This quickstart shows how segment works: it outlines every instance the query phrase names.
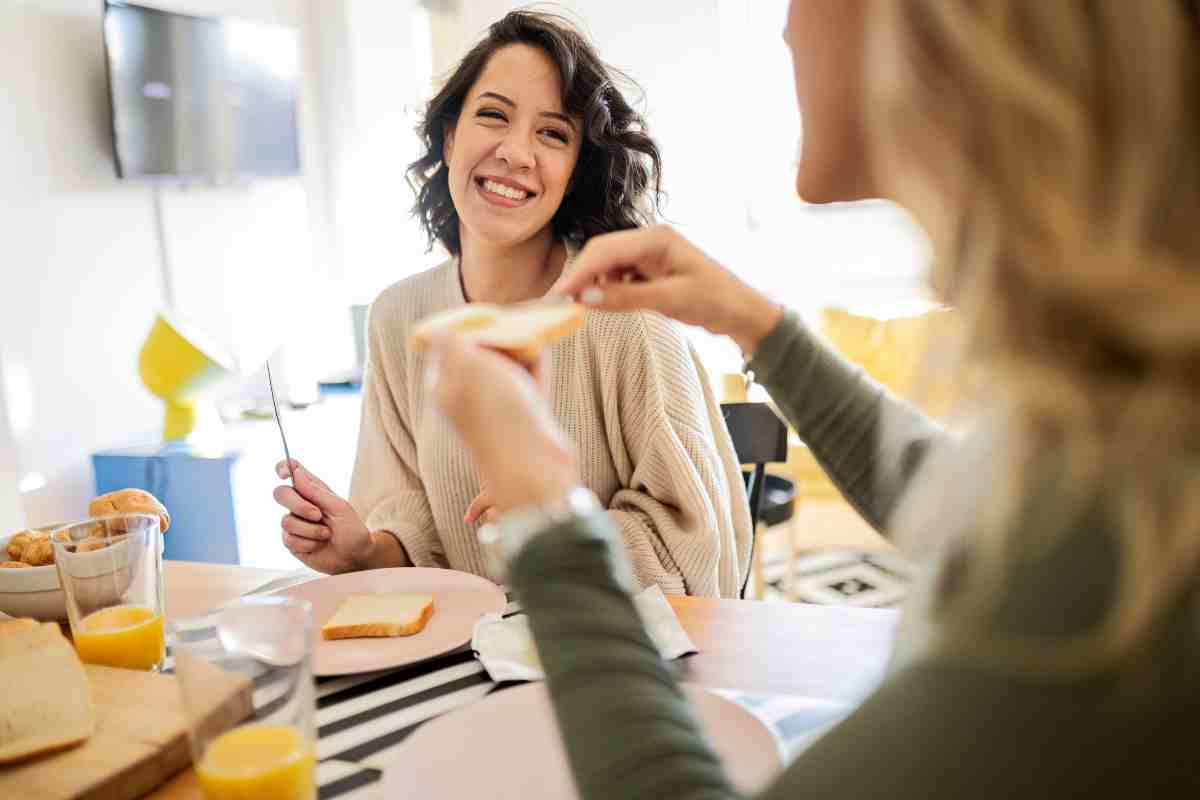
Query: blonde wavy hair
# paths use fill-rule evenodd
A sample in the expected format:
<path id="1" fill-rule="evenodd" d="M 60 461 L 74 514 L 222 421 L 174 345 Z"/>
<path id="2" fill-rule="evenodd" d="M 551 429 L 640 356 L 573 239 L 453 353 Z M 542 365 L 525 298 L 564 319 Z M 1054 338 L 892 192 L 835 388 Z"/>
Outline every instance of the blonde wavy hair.
<path id="1" fill-rule="evenodd" d="M 1193 3 L 1182 0 L 877 0 L 869 28 L 865 98 L 873 161 L 883 186 L 928 228 L 935 248 L 934 288 L 964 312 L 967 356 L 994 378 L 989 388 L 1007 426 L 998 487 L 976 523 L 984 530 L 963 599 L 940 616 L 941 621 L 965 620 L 986 608 L 1013 553 L 1051 546 L 1046 525 L 1022 526 L 1018 519 L 1049 453 L 1061 454 L 1069 494 L 1055 498 L 1057 530 L 1070 530 L 1099 500 L 1119 551 L 1116 597 L 1103 624 L 1076 638 L 1015 649 L 1010 642 L 972 642 L 971 646 L 1027 666 L 1034 650 L 1038 669 L 1112 663 L 1127 655 L 1196 582 L 1200 569 L 1200 101 L 1200 30 Z"/>

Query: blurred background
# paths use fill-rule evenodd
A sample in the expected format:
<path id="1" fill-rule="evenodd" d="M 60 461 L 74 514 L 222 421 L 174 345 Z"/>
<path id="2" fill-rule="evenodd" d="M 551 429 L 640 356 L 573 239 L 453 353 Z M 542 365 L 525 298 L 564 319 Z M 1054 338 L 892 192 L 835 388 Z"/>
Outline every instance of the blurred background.
<path id="1" fill-rule="evenodd" d="M 101 0 L 0 0 L 0 388 L 0 530 L 82 517 L 89 498 L 107 482 L 142 476 L 162 492 L 205 496 L 206 527 L 188 535 L 234 538 L 231 559 L 258 566 L 295 566 L 279 542 L 271 463 L 283 456 L 269 410 L 262 364 L 270 357 L 293 453 L 342 493 L 347 489 L 358 424 L 359 329 L 366 304 L 387 285 L 442 261 L 442 252 L 429 253 L 409 213 L 413 198 L 403 173 L 417 151 L 413 128 L 425 97 L 491 22 L 522 3 L 490 0 L 154 0 L 155 9 L 224 20 L 223 46 L 204 21 L 141 15 L 125 18 L 115 3 L 106 29 Z M 904 213 L 884 202 L 809 208 L 794 198 L 791 168 L 800 135 L 788 54 L 781 38 L 787 0 L 576 0 L 532 6 L 568 15 L 590 33 L 605 58 L 639 82 L 651 128 L 665 155 L 666 219 L 745 277 L 822 324 L 833 307 L 876 321 L 909 318 L 931 308 L 920 287 L 928 247 Z M 168 314 L 224 355 L 228 374 L 211 396 L 223 422 L 175 451 L 162 450 L 163 406 L 138 376 L 138 354 L 158 314 Z M 236 97 L 214 97 L 193 141 L 157 141 L 162 129 L 186 129 L 154 117 L 188 81 L 201 88 L 208 57 L 221 48 L 248 88 Z M 741 366 L 733 346 L 694 333 L 714 382 Z M 231 151 L 221 132 L 244 122 L 275 132 L 246 153 Z M 177 85 L 147 79 L 162 41 L 173 46 Z"/>

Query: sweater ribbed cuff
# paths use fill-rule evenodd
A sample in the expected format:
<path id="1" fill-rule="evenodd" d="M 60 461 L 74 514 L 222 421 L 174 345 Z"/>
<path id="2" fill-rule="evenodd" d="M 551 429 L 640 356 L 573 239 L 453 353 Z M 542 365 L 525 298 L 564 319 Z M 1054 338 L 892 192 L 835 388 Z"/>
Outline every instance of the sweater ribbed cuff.
<path id="1" fill-rule="evenodd" d="M 412 531 L 411 515 L 407 515 L 393 503 L 388 502 L 378 507 L 364 519 L 364 523 L 369 531 L 389 534 L 399 543 L 410 565 L 414 566 L 432 563 L 433 556 L 429 551 L 429 538 Z"/>

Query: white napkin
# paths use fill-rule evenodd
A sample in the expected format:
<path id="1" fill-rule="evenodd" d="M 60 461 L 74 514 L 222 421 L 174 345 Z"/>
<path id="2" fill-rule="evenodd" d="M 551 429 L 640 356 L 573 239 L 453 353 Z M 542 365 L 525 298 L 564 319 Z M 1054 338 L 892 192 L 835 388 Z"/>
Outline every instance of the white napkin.
<path id="1" fill-rule="evenodd" d="M 530 681 L 541 680 L 545 677 L 526 615 L 521 614 L 505 619 L 495 612 L 479 618 L 474 628 L 471 645 L 490 677 L 496 681 Z M 658 586 L 654 585 L 635 596 L 633 602 L 650 638 L 666 661 L 698 650 L 680 625 L 674 611 Z"/>

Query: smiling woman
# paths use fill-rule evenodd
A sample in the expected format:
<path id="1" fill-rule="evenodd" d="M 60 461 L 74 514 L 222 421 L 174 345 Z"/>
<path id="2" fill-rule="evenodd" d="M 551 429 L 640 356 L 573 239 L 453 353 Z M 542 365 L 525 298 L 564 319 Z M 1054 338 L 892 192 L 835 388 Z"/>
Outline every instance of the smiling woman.
<path id="1" fill-rule="evenodd" d="M 445 125 L 442 149 L 446 186 L 460 224 L 485 241 L 498 243 L 533 240 L 544 229 L 549 236 L 548 224 L 561 206 L 581 152 L 577 122 L 564 113 L 556 92 L 557 68 L 542 49 L 516 43 L 495 53 L 469 92 L 455 126 Z M 463 237 L 459 233 L 457 245 L 461 249 Z M 523 213 L 506 213 L 517 208 Z"/>
<path id="2" fill-rule="evenodd" d="M 429 238 L 452 254 L 446 263 L 387 288 L 371 307 L 362 422 L 349 504 L 300 467 L 294 487 L 280 486 L 274 496 L 289 512 L 282 522 L 286 547 L 305 563 L 326 573 L 380 566 L 443 566 L 492 577 L 476 536 L 475 525 L 521 505 L 520 497 L 482 487 L 466 452 L 427 399 L 423 377 L 427 357 L 405 347 L 417 320 L 470 302 L 513 303 L 542 297 L 569 270 L 574 253 L 592 236 L 652 223 L 658 206 L 661 166 L 658 147 L 617 85 L 622 76 L 603 63 L 590 43 L 563 19 L 542 13 L 512 12 L 491 27 L 429 103 L 418 131 L 425 153 L 408 171 L 417 195 L 414 211 Z M 596 494 L 621 532 L 639 582 L 676 594 L 736 596 L 744 582 L 752 533 L 741 473 L 709 381 L 680 327 L 653 313 L 622 314 L 590 313 L 582 328 L 548 349 L 548 390 L 556 418 L 567 434 L 554 448 L 577 460 L 584 484 Z M 522 487 L 531 499 L 562 475 L 526 475 Z"/>
<path id="3" fill-rule="evenodd" d="M 617 87 L 617 81 L 633 82 L 602 62 L 591 45 L 564 20 L 548 15 L 515 12 L 506 16 L 466 55 L 439 93 L 431 99 L 418 133 L 425 146 L 425 154 L 410 166 L 410 174 L 419 188 L 416 211 L 432 240 L 440 241 L 452 255 L 460 253 L 458 189 L 446 146 L 473 120 L 500 136 L 514 126 L 528 125 L 541 154 L 557 151 L 570 165 L 566 171 L 570 183 L 550 205 L 552 230 L 555 236 L 583 240 L 596 234 L 641 226 L 653 221 L 661 188 L 661 162 L 658 147 L 646 132 L 644 120 Z M 555 89 L 539 99 L 532 90 L 538 86 Z M 506 93 L 494 81 L 504 80 L 513 87 Z"/>

